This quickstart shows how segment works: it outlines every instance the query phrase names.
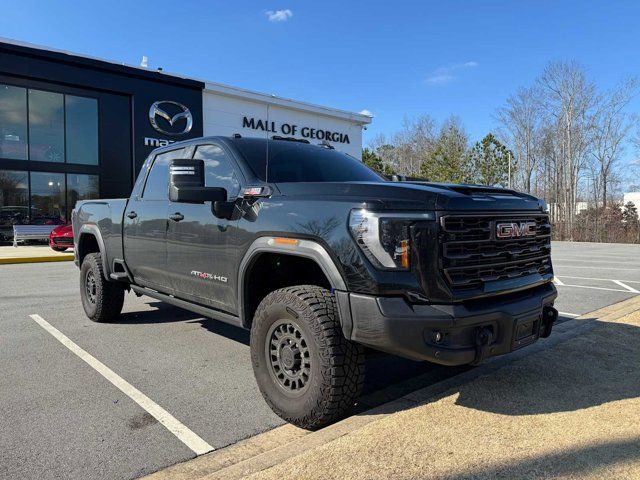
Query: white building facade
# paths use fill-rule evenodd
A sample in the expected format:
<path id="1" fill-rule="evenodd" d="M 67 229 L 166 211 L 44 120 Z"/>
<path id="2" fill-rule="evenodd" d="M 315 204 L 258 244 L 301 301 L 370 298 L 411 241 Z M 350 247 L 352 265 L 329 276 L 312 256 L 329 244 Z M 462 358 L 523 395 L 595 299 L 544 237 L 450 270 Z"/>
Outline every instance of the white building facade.
<path id="1" fill-rule="evenodd" d="M 214 83 L 206 82 L 203 92 L 203 132 L 204 136 L 215 135 L 228 136 L 238 134 L 248 137 L 271 138 L 275 136 L 292 137 L 306 140 L 313 144 L 326 142 L 337 149 L 361 160 L 363 130 L 372 120 L 370 116 L 320 106 Z"/>

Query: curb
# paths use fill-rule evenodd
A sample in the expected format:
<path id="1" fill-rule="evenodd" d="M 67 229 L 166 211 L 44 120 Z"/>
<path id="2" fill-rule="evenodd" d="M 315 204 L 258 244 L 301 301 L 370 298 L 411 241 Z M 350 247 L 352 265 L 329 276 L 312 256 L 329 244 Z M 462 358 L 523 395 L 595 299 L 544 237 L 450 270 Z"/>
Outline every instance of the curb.
<path id="1" fill-rule="evenodd" d="M 555 346 L 596 327 L 596 321 L 614 321 L 640 309 L 640 295 L 597 310 L 562 323 L 555 328 L 551 337 L 526 348 L 501 357 L 496 357 L 481 366 L 437 383 L 422 388 L 384 404 L 354 415 L 318 431 L 308 432 L 289 425 L 284 425 L 221 449 L 185 462 L 166 468 L 148 476 L 148 480 L 191 479 L 239 479 L 274 466 L 305 452 L 319 447 L 351 433 L 371 423 L 376 422 L 400 411 L 420 405 L 429 400 L 436 400 L 451 389 L 497 370 L 518 359 Z"/>
<path id="2" fill-rule="evenodd" d="M 52 262 L 73 261 L 75 257 L 75 254 L 70 254 L 62 255 L 58 254 L 58 255 L 31 257 L 0 258 L 0 265 L 7 264 L 39 263 Z"/>

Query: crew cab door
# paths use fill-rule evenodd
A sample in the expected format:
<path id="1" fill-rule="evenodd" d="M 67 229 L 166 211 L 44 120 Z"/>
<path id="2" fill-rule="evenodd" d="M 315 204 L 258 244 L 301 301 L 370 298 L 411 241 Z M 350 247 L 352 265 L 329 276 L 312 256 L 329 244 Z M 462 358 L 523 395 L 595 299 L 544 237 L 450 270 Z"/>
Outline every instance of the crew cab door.
<path id="1" fill-rule="evenodd" d="M 181 148 L 156 155 L 152 163 L 141 191 L 131 197 L 124 214 L 123 240 L 124 244 L 125 261 L 137 284 L 150 287 L 165 293 L 172 293 L 172 286 L 167 274 L 167 235 L 169 203 L 168 193 L 169 177 L 169 163 L 171 159 L 184 158 L 185 148 Z"/>
<path id="2" fill-rule="evenodd" d="M 167 253 L 168 267 L 175 295 L 180 298 L 198 303 L 234 314 L 237 313 L 236 282 L 235 273 L 237 269 L 236 221 L 217 218 L 213 213 L 211 201 L 199 204 L 171 202 L 169 206 L 168 243 Z M 206 187 L 221 187 L 226 189 L 228 200 L 235 199 L 239 195 L 241 175 L 233 158 L 221 145 L 213 143 L 200 145 L 196 147 L 193 157 L 204 161 Z"/>

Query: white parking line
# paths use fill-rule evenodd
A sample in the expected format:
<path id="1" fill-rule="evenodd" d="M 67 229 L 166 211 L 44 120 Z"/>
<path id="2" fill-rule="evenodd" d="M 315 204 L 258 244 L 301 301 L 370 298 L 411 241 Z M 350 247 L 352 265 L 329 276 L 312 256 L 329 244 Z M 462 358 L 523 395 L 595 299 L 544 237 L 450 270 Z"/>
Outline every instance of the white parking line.
<path id="1" fill-rule="evenodd" d="M 120 390 L 156 419 L 197 455 L 201 455 L 214 450 L 214 448 L 156 403 L 117 374 L 72 341 L 40 316 L 32 313 L 31 318 L 61 343 L 100 374 L 112 384 Z"/>
<path id="2" fill-rule="evenodd" d="M 640 291 L 636 290 L 637 289 L 633 288 L 626 284 L 621 281 L 617 280 L 612 280 L 613 282 L 622 287 L 633 293 L 640 294 Z"/>
<path id="3" fill-rule="evenodd" d="M 555 285 L 559 285 L 562 286 L 565 284 L 556 276 L 555 275 L 553 281 Z"/>
<path id="4" fill-rule="evenodd" d="M 591 263 L 596 264 L 621 264 L 626 265 L 633 264 L 633 262 L 627 261 L 623 261 L 601 260 L 595 260 L 584 258 L 579 260 L 577 259 L 563 259 L 559 258 L 558 261 L 559 263 L 566 262 L 578 262 L 581 264 L 587 264 Z M 640 265 L 637 266 L 640 267 Z"/>
<path id="5" fill-rule="evenodd" d="M 559 267 L 563 267 L 567 269 L 587 269 L 592 270 L 598 267 L 581 265 L 573 265 L 563 264 L 559 262 L 554 261 L 553 264 L 554 268 Z M 637 272 L 640 268 L 640 267 L 632 268 L 605 267 L 599 267 L 602 270 L 611 271 L 630 271 Z"/>
<path id="6" fill-rule="evenodd" d="M 629 283 L 640 283 L 640 281 L 634 280 L 616 280 L 601 278 L 592 277 L 572 276 L 561 275 L 562 278 L 577 279 L 593 280 L 602 281 L 619 281 Z M 554 277 L 557 278 L 557 276 Z"/>
<path id="7" fill-rule="evenodd" d="M 580 316 L 579 314 L 575 314 L 566 312 L 558 312 L 559 315 L 567 317 L 576 318 Z"/>
<path id="8" fill-rule="evenodd" d="M 564 284 L 560 285 L 556 284 L 557 286 L 566 287 L 580 288 L 597 290 L 610 291 L 618 292 L 631 293 L 629 290 L 617 289 L 602 287 L 592 286 L 580 285 Z"/>

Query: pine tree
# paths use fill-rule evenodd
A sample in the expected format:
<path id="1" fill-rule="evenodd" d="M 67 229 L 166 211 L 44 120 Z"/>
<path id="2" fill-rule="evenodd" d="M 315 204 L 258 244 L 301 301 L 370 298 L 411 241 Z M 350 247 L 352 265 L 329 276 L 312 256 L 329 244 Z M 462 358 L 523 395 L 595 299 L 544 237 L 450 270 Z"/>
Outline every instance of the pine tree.
<path id="1" fill-rule="evenodd" d="M 489 132 L 481 141 L 476 143 L 472 149 L 469 158 L 469 162 L 473 178 L 473 182 L 483 185 L 506 187 L 509 183 L 509 152 L 505 146 L 497 140 L 493 134 Z M 512 163 L 512 176 L 514 167 Z"/>
<path id="2" fill-rule="evenodd" d="M 363 163 L 376 172 L 382 175 L 389 176 L 393 175 L 395 173 L 389 165 L 385 165 L 380 157 L 373 151 L 368 148 L 364 148 L 362 152 L 362 159 Z"/>
<path id="3" fill-rule="evenodd" d="M 452 118 L 445 123 L 441 130 L 436 142 L 435 148 L 430 152 L 427 155 L 421 166 L 421 175 L 430 181 L 435 182 L 458 183 L 466 183 L 470 181 L 471 177 L 467 161 L 468 138 L 461 124 L 456 118 Z"/>

